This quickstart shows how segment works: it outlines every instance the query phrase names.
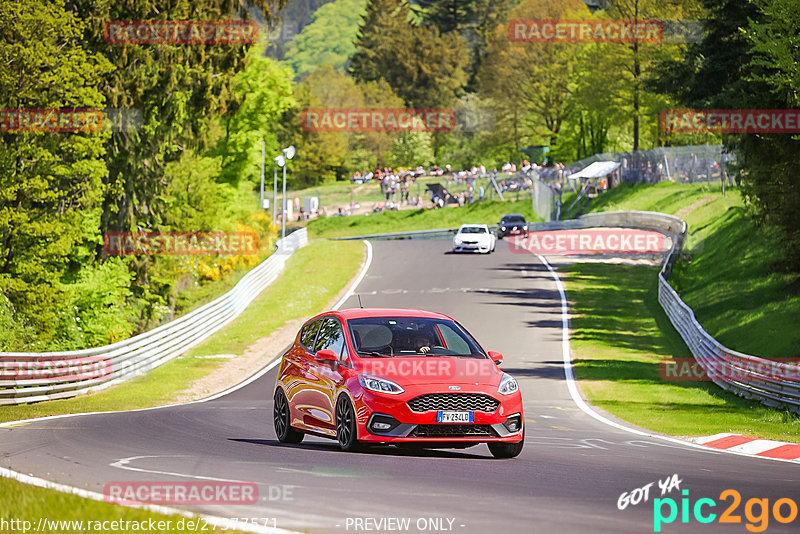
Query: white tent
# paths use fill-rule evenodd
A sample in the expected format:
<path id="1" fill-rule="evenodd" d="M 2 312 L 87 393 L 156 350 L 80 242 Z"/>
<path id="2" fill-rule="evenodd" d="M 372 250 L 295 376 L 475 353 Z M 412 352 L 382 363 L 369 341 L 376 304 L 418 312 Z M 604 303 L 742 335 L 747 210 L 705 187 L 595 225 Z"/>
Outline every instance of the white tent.
<path id="1" fill-rule="evenodd" d="M 600 178 L 606 176 L 617 169 L 621 165 L 619 162 L 607 161 L 599 161 L 591 164 L 587 167 L 576 173 L 569 175 L 569 179 L 590 178 Z"/>

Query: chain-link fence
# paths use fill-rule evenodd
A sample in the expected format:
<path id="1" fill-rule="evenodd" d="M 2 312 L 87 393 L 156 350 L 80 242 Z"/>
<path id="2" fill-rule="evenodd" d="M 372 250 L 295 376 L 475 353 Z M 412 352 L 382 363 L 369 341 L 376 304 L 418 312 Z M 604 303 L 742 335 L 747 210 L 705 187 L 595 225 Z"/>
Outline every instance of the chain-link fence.
<path id="1" fill-rule="evenodd" d="M 728 185 L 738 185 L 736 173 L 729 170 L 735 159 L 735 155 L 726 151 L 723 145 L 694 145 L 677 147 L 661 147 L 643 151 L 619 153 L 613 152 L 595 155 L 572 163 L 566 166 L 567 172 L 576 172 L 597 161 L 615 161 L 621 163 L 616 177 L 620 182 L 635 183 L 655 183 L 663 181 L 682 183 L 692 183 L 718 180 Z"/>
<path id="2" fill-rule="evenodd" d="M 556 206 L 551 185 L 540 182 L 536 172 L 458 172 L 398 180 L 360 180 L 347 183 L 340 182 L 326 184 L 287 194 L 289 209 L 288 217 L 293 220 L 321 215 L 354 215 L 406 209 L 431 209 L 465 205 L 492 200 L 507 201 L 532 201 L 534 212 L 545 220 L 551 220 Z M 281 198 L 279 194 L 276 205 L 281 205 Z"/>
<path id="3" fill-rule="evenodd" d="M 534 212 L 545 221 L 555 220 L 580 213 L 580 203 L 572 208 L 562 206 L 562 193 L 574 192 L 581 198 L 591 198 L 598 192 L 622 183 L 655 183 L 663 181 L 682 183 L 693 183 L 719 180 L 725 186 L 739 186 L 738 176 L 729 169 L 735 161 L 734 155 L 726 152 L 722 145 L 697 145 L 699 146 L 665 147 L 631 153 L 610 152 L 596 155 L 565 165 L 528 168 L 512 172 L 466 171 L 400 176 L 388 180 L 364 179 L 324 184 L 288 194 L 290 207 L 288 216 L 293 220 L 324 215 L 355 215 L 402 209 L 430 209 L 465 205 L 489 200 L 516 201 L 529 200 Z M 569 180 L 570 175 L 597 161 L 612 161 L 620 163 L 620 167 L 605 179 L 605 183 Z"/>

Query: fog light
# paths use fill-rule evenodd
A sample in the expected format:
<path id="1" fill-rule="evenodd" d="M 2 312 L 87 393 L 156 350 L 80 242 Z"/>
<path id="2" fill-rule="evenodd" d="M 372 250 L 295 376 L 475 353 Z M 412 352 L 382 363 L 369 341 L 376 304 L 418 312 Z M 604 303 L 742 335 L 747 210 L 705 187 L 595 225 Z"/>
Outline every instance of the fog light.
<path id="1" fill-rule="evenodd" d="M 367 426 L 370 432 L 377 434 L 384 434 L 389 433 L 401 423 L 393 417 L 382 414 L 373 414 L 369 421 Z"/>
<path id="2" fill-rule="evenodd" d="M 507 429 L 511 433 L 518 432 L 521 428 L 521 418 L 519 414 L 515 414 L 506 419 L 506 420 L 503 424 Z"/>

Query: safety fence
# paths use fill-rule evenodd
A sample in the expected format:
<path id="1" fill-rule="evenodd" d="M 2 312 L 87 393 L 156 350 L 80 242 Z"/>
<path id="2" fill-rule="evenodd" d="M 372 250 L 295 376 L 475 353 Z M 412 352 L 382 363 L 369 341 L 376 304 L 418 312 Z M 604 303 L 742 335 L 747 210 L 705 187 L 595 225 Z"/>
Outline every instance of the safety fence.
<path id="1" fill-rule="evenodd" d="M 665 181 L 680 183 L 692 183 L 714 181 L 719 181 L 725 185 L 734 186 L 737 175 L 732 167 L 736 162 L 735 154 L 726 151 L 724 145 L 692 145 L 676 147 L 661 147 L 633 152 L 612 152 L 594 155 L 567 165 L 564 171 L 557 169 L 548 171 L 542 178 L 553 178 L 566 177 L 572 172 L 576 172 L 597 161 L 615 161 L 621 164 L 614 181 L 629 183 L 655 183 Z"/>
<path id="2" fill-rule="evenodd" d="M 20 404 L 72 397 L 82 393 L 100 390 L 142 374 L 180 355 L 218 331 L 237 316 L 269 285 L 275 280 L 294 251 L 308 244 L 307 230 L 302 229 L 278 241 L 277 250 L 263 262 L 249 272 L 226 294 L 184 316 L 144 333 L 110 345 L 75 351 L 32 353 L 0 352 L 0 405 Z"/>

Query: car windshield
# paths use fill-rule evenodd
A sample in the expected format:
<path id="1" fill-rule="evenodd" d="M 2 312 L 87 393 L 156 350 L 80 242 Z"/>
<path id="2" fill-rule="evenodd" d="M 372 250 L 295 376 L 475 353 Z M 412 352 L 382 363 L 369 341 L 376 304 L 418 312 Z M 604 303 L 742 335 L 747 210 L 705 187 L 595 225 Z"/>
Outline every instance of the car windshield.
<path id="1" fill-rule="evenodd" d="M 502 222 L 507 224 L 510 223 L 525 223 L 525 219 L 521 216 L 505 216 L 507 217 L 503 217 Z"/>
<path id="2" fill-rule="evenodd" d="M 457 323 L 451 320 L 411 317 L 374 317 L 348 320 L 348 325 L 354 348 L 360 356 L 373 357 L 430 356 L 472 357 L 484 359 L 488 357 L 471 335 Z"/>
<path id="3" fill-rule="evenodd" d="M 463 227 L 465 228 L 461 228 L 460 233 L 465 234 L 483 234 L 487 233 L 487 232 L 486 228 L 482 227 Z"/>

